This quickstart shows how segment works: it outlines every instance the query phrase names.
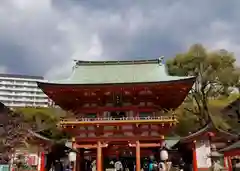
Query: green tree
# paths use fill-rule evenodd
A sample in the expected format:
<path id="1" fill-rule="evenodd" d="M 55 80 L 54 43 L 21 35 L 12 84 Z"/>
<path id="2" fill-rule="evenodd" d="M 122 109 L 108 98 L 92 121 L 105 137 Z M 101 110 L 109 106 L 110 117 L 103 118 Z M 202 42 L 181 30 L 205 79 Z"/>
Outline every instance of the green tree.
<path id="1" fill-rule="evenodd" d="M 197 122 L 197 118 L 196 116 L 191 114 L 188 110 L 184 110 L 184 106 L 180 106 L 175 112 L 175 113 L 178 118 L 179 123 L 176 126 L 173 131 L 173 134 L 180 136 L 186 136 L 190 134 L 188 133 L 195 132 L 196 132 L 198 127 L 199 127 L 199 123 Z"/>
<path id="2" fill-rule="evenodd" d="M 15 109 L 15 112 L 20 113 L 22 113 L 24 117 L 26 122 L 34 126 L 31 130 L 50 140 L 51 144 L 49 152 L 47 158 L 46 166 L 46 170 L 50 170 L 51 166 L 57 164 L 54 162 L 60 160 L 60 158 L 66 157 L 66 151 L 70 149 L 65 146 L 65 144 L 66 140 L 70 139 L 70 136 L 64 132 L 60 130 L 57 126 L 62 117 L 69 116 L 73 115 L 72 114 L 64 111 L 59 108 L 33 108 L 30 107 L 26 108 L 19 108 Z M 31 138 L 30 140 L 30 144 L 26 144 L 30 147 L 32 146 L 31 142 Z"/>
<path id="3" fill-rule="evenodd" d="M 209 52 L 200 44 L 193 44 L 186 53 L 177 54 L 174 59 L 170 59 L 166 62 L 168 69 L 169 75 L 182 76 L 197 76 L 196 81 L 188 97 L 189 101 L 193 102 L 193 105 L 186 107 L 186 109 L 197 116 L 202 126 L 203 125 L 210 120 L 210 113 L 208 104 L 210 98 L 216 98 L 223 95 L 225 96 L 229 95 L 228 88 L 234 84 L 235 72 L 235 59 L 234 54 L 229 52 L 225 50 L 220 50 Z"/>
<path id="4" fill-rule="evenodd" d="M 240 68 L 238 67 L 236 67 L 235 71 L 231 74 L 233 74 L 232 84 L 233 83 L 235 87 L 236 88 L 238 89 L 238 93 L 240 93 Z"/>
<path id="5" fill-rule="evenodd" d="M 24 108 L 17 108 L 16 107 L 15 112 L 20 113 L 24 116 L 25 122 L 26 122 L 30 125 L 32 125 L 32 129 L 31 130 L 40 134 L 54 141 L 64 141 L 64 140 L 69 137 L 57 127 L 57 125 L 60 121 L 62 117 L 69 116 L 73 115 L 69 113 L 64 111 L 59 108 L 40 108 L 26 107 Z"/>
<path id="6" fill-rule="evenodd" d="M 67 113 L 59 109 L 55 108 L 16 108 L 11 110 L 5 106 L 1 102 L 0 107 L 0 139 L 0 164 L 4 164 L 8 163 L 11 158 L 11 154 L 13 154 L 17 148 L 26 147 L 31 147 L 31 144 L 28 143 L 34 135 L 30 131 L 36 132 L 56 142 L 56 143 L 60 143 L 64 141 L 68 136 L 62 132 L 57 128 L 57 124 L 63 116 L 67 115 Z"/>

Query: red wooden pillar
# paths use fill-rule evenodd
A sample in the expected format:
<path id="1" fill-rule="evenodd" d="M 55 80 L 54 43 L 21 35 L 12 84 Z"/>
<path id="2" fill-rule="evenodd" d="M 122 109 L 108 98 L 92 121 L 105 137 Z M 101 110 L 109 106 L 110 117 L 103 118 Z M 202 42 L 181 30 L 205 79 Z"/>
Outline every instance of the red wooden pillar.
<path id="1" fill-rule="evenodd" d="M 140 152 L 140 142 L 138 141 L 136 141 L 136 171 L 140 171 L 141 170 L 141 166 L 140 157 L 141 159 Z"/>
<path id="2" fill-rule="evenodd" d="M 228 169 L 229 165 L 228 162 L 228 158 L 224 153 L 224 168 L 227 169 Z"/>
<path id="3" fill-rule="evenodd" d="M 119 160 L 119 155 L 120 157 L 119 150 L 120 149 L 117 149 L 116 152 L 116 159 Z"/>
<path id="4" fill-rule="evenodd" d="M 196 147 L 196 141 L 193 141 L 192 144 L 192 151 L 193 159 L 192 163 L 193 171 L 197 171 L 198 169 L 197 164 L 197 160 Z"/>
<path id="5" fill-rule="evenodd" d="M 41 152 L 40 155 L 40 171 L 45 171 L 45 156 L 44 152 Z"/>
<path id="6" fill-rule="evenodd" d="M 107 157 L 110 156 L 106 153 L 108 152 L 107 149 L 108 148 L 102 147 L 102 170 L 105 171 L 106 169 L 106 168 L 104 164 L 104 159 L 107 155 Z"/>
<path id="7" fill-rule="evenodd" d="M 227 163 L 227 157 L 224 156 L 223 163 L 224 161 L 224 168 L 227 168 L 228 164 Z"/>
<path id="8" fill-rule="evenodd" d="M 97 171 L 102 171 L 102 150 L 101 143 L 99 140 L 97 143 Z"/>
<path id="9" fill-rule="evenodd" d="M 75 167 L 75 171 L 81 171 L 81 161 L 82 163 L 81 159 L 82 157 L 80 151 L 81 150 L 80 148 L 76 155 Z"/>
<path id="10" fill-rule="evenodd" d="M 231 157 L 229 156 L 227 157 L 228 165 L 228 170 L 231 171 L 232 171 L 232 166 Z"/>
<path id="11" fill-rule="evenodd" d="M 84 159 L 84 149 L 82 148 L 81 147 L 78 151 L 76 158 L 76 171 L 83 171 Z"/>

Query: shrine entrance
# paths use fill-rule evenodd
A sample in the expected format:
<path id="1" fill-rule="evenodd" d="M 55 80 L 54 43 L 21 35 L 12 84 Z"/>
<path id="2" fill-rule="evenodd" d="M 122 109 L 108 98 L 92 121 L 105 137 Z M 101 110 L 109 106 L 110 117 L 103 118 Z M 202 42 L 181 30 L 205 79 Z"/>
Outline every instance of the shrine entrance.
<path id="1" fill-rule="evenodd" d="M 97 169 L 98 171 L 97 166 L 103 168 L 99 170 L 103 170 L 113 169 L 118 170 L 126 170 L 133 171 L 137 169 L 143 168 L 146 170 L 149 165 L 150 160 L 155 161 L 159 161 L 159 147 L 142 148 L 138 150 L 137 145 L 138 144 L 133 144 L 131 145 L 128 141 L 124 142 L 116 142 L 112 143 L 110 142 L 106 148 L 106 146 L 101 148 L 101 157 L 99 154 L 100 150 L 95 149 L 97 148 L 88 149 L 84 149 L 84 152 L 80 154 L 84 155 L 83 156 L 77 159 L 77 165 L 80 167 L 78 171 L 87 170 L 91 171 Z M 84 157 L 84 162 L 81 161 L 81 158 L 83 159 Z M 83 149 L 79 149 L 80 153 Z M 143 144 L 139 145 L 140 146 Z M 79 166 L 82 165 L 81 167 Z"/>
<path id="2" fill-rule="evenodd" d="M 112 169 L 114 168 L 117 170 L 124 170 L 128 167 L 129 171 L 133 171 L 135 166 L 136 160 L 135 154 L 136 152 L 135 148 L 129 147 L 128 143 L 122 142 L 124 143 L 111 144 L 106 148 L 104 150 L 104 157 L 103 166 L 104 170 L 108 169 Z"/>
<path id="3" fill-rule="evenodd" d="M 111 153 L 117 157 L 114 158 L 122 158 L 126 161 L 134 161 L 136 166 L 135 170 L 140 171 L 143 164 L 143 160 L 150 155 L 159 156 L 159 152 L 153 150 L 161 147 L 161 143 L 164 139 L 164 135 L 168 135 L 178 122 L 176 117 L 174 111 L 183 101 L 192 87 L 195 81 L 196 77 L 181 77 L 171 76 L 167 74 L 161 59 L 143 60 L 119 61 L 76 61 L 72 74 L 65 80 L 51 81 L 47 82 L 43 81 L 37 83 L 39 88 L 57 105 L 64 110 L 71 112 L 74 116 L 66 117 L 59 122 L 58 126 L 72 137 L 72 147 L 78 151 L 76 165 L 79 161 L 83 161 L 83 156 L 90 156 L 91 160 L 95 160 L 95 170 L 102 171 L 105 166 L 103 161 Z M 85 170 L 80 167 L 77 164 L 74 171 Z M 118 71 L 117 75 L 112 73 Z"/>

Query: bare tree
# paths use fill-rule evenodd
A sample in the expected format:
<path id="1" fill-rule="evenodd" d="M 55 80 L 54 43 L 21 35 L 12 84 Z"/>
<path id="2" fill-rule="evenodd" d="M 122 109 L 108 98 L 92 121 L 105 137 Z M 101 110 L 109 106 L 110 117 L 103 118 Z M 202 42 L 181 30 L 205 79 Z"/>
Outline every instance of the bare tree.
<path id="1" fill-rule="evenodd" d="M 20 146 L 24 144 L 28 136 L 28 132 L 27 130 L 31 128 L 29 124 L 25 122 L 23 117 L 20 113 L 16 113 L 12 111 L 4 105 L 5 104 L 0 103 L 0 162 L 1 164 L 5 164 L 9 162 L 13 153 L 14 153 L 15 149 Z"/>

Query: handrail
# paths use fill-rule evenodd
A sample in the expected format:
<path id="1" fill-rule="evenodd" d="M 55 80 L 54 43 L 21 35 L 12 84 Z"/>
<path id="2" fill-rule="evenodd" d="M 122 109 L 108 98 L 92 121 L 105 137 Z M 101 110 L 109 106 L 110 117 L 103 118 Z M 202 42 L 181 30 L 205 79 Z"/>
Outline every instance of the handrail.
<path id="1" fill-rule="evenodd" d="M 97 118 L 84 118 L 68 119 L 62 119 L 61 122 L 72 121 L 114 121 L 131 120 L 170 120 L 168 119 L 175 121 L 177 120 L 175 116 L 161 116 L 153 117 L 149 116 L 147 117 L 127 117 L 115 118 L 111 117 Z"/>

